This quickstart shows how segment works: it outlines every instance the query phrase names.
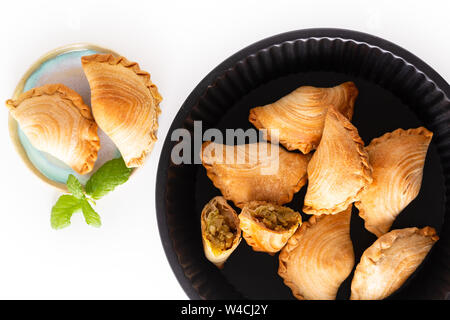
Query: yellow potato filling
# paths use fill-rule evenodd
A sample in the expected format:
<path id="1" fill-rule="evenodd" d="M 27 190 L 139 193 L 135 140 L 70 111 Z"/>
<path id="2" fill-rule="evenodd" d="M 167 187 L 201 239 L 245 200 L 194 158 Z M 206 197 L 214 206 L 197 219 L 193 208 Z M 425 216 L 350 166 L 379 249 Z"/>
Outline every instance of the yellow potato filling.
<path id="1" fill-rule="evenodd" d="M 211 243 L 214 248 L 215 249 L 224 251 L 230 249 L 232 246 L 235 235 L 236 229 L 231 222 L 217 209 L 215 209 L 208 214 L 206 218 L 206 237 Z"/>
<path id="2" fill-rule="evenodd" d="M 261 222 L 269 229 L 276 231 L 284 231 L 289 229 L 293 226 L 299 223 L 300 217 L 298 213 L 289 208 L 285 207 L 277 207 L 269 205 L 261 205 L 251 212 L 252 216 L 260 222 Z"/>

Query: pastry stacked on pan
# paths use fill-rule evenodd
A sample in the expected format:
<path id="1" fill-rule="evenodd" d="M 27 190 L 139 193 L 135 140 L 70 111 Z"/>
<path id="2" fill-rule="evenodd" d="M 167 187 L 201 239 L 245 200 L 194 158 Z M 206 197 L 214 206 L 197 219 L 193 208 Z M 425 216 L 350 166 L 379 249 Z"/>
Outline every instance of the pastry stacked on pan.
<path id="1" fill-rule="evenodd" d="M 79 94 L 62 84 L 49 84 L 29 90 L 15 99 L 5 102 L 11 114 L 18 122 L 20 127 L 34 147 L 61 160 L 80 174 L 87 174 L 92 170 L 100 148 L 100 140 L 97 132 L 98 126 L 109 136 L 119 149 L 128 167 L 137 167 L 142 165 L 146 155 L 150 152 L 156 140 L 157 120 L 160 113 L 159 104 L 162 99 L 156 87 L 150 80 L 150 75 L 140 69 L 137 63 L 129 61 L 123 57 L 115 57 L 110 54 L 96 54 L 82 57 L 81 62 L 91 89 L 91 109 L 84 102 Z"/>
<path id="2" fill-rule="evenodd" d="M 240 243 L 241 231 L 245 240 L 255 251 L 267 252 L 272 255 L 279 252 L 279 274 L 297 299 L 334 299 L 341 284 L 351 273 L 356 263 L 350 232 L 350 223 L 353 205 L 357 208 L 367 230 L 379 237 L 364 253 L 356 268 L 351 287 L 351 299 L 383 299 L 399 288 L 421 263 L 439 237 L 432 227 L 390 230 L 395 219 L 418 194 L 421 186 L 424 164 L 432 133 L 423 127 L 408 130 L 398 129 L 373 140 L 366 146 L 351 121 L 358 91 L 353 82 L 347 82 L 332 88 L 301 87 L 276 102 L 250 110 L 249 121 L 258 129 L 265 129 L 265 142 L 235 146 L 229 146 L 207 142 L 203 144 L 201 157 L 208 176 L 224 196 L 212 199 L 205 207 L 201 215 L 203 244 L 207 258 L 220 267 Z M 312 217 L 302 224 L 301 214 L 284 206 L 308 182 L 302 211 Z M 275 161 L 277 170 L 269 172 L 262 171 Z M 241 211 L 239 216 L 226 200 L 232 201 Z M 270 142 L 279 141 L 282 147 Z"/>

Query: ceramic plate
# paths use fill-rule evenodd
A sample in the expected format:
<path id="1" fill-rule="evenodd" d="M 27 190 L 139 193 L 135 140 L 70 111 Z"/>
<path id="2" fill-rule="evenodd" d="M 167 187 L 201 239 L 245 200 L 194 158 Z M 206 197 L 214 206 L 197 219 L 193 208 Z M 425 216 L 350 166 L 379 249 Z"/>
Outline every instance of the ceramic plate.
<path id="1" fill-rule="evenodd" d="M 14 100 L 22 93 L 33 88 L 52 83 L 61 83 L 78 92 L 82 97 L 85 103 L 90 106 L 90 89 L 89 84 L 84 74 L 81 64 L 81 57 L 87 55 L 98 53 L 110 53 L 118 55 L 111 50 L 88 44 L 74 44 L 55 49 L 46 54 L 30 67 L 17 86 L 13 95 Z M 35 148 L 29 141 L 16 121 L 10 116 L 9 121 L 10 134 L 17 150 L 26 164 L 31 170 L 36 175 L 44 181 L 60 189 L 65 190 L 65 184 L 69 174 L 73 174 L 84 184 L 89 178 L 104 162 L 120 156 L 119 151 L 108 137 L 107 137 L 100 128 L 98 132 L 100 139 L 101 147 L 98 154 L 98 158 L 93 169 L 89 174 L 81 175 L 77 173 L 64 163 L 52 156 Z"/>

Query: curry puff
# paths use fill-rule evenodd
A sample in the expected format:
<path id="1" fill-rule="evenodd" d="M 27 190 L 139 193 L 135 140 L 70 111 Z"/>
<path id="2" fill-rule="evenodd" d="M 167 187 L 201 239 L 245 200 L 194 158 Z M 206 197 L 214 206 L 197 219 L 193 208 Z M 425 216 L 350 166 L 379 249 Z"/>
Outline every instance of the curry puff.
<path id="1" fill-rule="evenodd" d="M 353 82 L 347 82 L 331 88 L 319 88 L 308 86 L 302 86 L 274 103 L 260 107 L 256 107 L 250 110 L 249 120 L 257 129 L 267 129 L 266 140 L 271 140 L 273 135 L 278 133 L 278 138 L 281 144 L 289 150 L 299 150 L 305 154 L 317 148 L 321 139 L 324 126 L 325 117 L 328 109 L 333 107 L 340 112 L 347 118 L 351 120 L 353 114 L 354 104 L 358 91 Z"/>
<path id="2" fill-rule="evenodd" d="M 201 157 L 203 166 L 206 168 L 208 176 L 226 199 L 233 201 L 235 205 L 241 208 L 250 201 L 266 201 L 280 205 L 290 202 L 294 194 L 300 190 L 307 180 L 306 169 L 310 156 L 301 154 L 288 152 L 276 145 L 264 142 L 234 146 L 205 142 L 202 146 Z"/>
<path id="3" fill-rule="evenodd" d="M 360 216 L 365 220 L 366 229 L 378 236 L 388 232 L 397 216 L 419 193 L 421 186 L 426 155 L 433 134 L 422 126 L 418 128 L 406 130 L 398 129 L 373 140 L 366 148 L 373 171 L 373 181 L 366 191 L 362 192 L 354 206 L 358 207 Z"/>
<path id="4" fill-rule="evenodd" d="M 97 158 L 100 142 L 97 132 L 97 126 L 87 105 L 85 105 L 80 94 L 61 84 L 50 84 L 32 89 L 22 94 L 15 100 L 8 100 L 6 104 L 13 118 L 16 119 L 21 129 L 34 147 L 57 158 L 65 163 L 80 174 L 85 174 L 91 171 Z"/>
<path id="5" fill-rule="evenodd" d="M 427 227 L 420 229 L 414 227 L 405 229 L 393 230 L 379 238 L 364 252 L 359 263 L 356 268 L 353 280 L 351 286 L 351 300 L 379 300 L 387 297 L 402 286 L 406 280 L 417 268 L 422 262 L 434 244 L 439 238 L 433 228 Z"/>
<path id="6" fill-rule="evenodd" d="M 263 201 L 252 201 L 244 206 L 239 216 L 240 226 L 243 232 L 243 236 L 247 243 L 256 251 L 266 252 L 272 255 L 282 249 L 289 239 L 297 229 L 301 221 L 301 215 L 290 208 L 281 206 Z"/>
<path id="7" fill-rule="evenodd" d="M 316 300 L 334 300 L 341 283 L 348 277 L 352 270 L 355 262 L 353 246 L 350 235 L 351 206 L 343 212 L 333 215 L 312 216 L 309 220 L 301 225 L 282 250 L 279 256 L 279 267 L 278 272 L 297 299 Z"/>
<path id="8" fill-rule="evenodd" d="M 81 59 L 83 68 L 90 85 L 92 110 L 95 120 L 100 128 L 108 135 L 118 148 L 123 157 L 127 167 L 138 167 L 142 165 L 146 156 L 152 149 L 157 138 L 158 118 L 160 111 L 159 104 L 162 99 L 156 87 L 151 81 L 148 73 L 140 69 L 137 63 L 128 61 L 125 57 L 115 57 L 110 54 L 96 54 L 89 56 L 85 56 Z"/>
<path id="9" fill-rule="evenodd" d="M 357 199 L 358 194 L 372 182 L 372 171 L 369 161 L 368 155 L 364 148 L 364 143 L 358 134 L 357 130 L 350 122 L 347 118 L 331 107 L 327 114 L 322 138 L 318 148 L 312 157 L 307 169 L 308 175 L 308 188 L 305 196 L 303 212 L 316 215 L 327 214 L 335 214 L 345 210 L 347 207 Z"/>
<path id="10" fill-rule="evenodd" d="M 209 261 L 215 264 L 218 268 L 222 268 L 225 262 L 231 254 L 237 247 L 241 240 L 241 230 L 239 224 L 239 219 L 236 213 L 223 197 L 217 196 L 209 201 L 202 210 L 201 217 L 201 226 L 202 238 L 205 255 Z"/>

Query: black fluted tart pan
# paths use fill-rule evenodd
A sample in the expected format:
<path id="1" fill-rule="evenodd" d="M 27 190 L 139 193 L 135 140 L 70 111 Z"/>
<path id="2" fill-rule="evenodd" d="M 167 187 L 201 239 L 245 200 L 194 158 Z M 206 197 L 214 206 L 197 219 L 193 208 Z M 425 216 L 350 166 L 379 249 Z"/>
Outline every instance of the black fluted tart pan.
<path id="1" fill-rule="evenodd" d="M 223 132 L 228 128 L 253 128 L 247 119 L 250 108 L 271 103 L 302 85 L 325 87 L 336 85 L 346 81 L 353 81 L 359 89 L 353 121 L 366 145 L 374 138 L 398 128 L 406 129 L 424 126 L 434 133 L 425 164 L 422 187 L 418 196 L 397 218 L 392 228 L 433 226 L 441 237 L 422 264 L 403 286 L 388 299 L 450 299 L 450 204 L 448 200 L 450 182 L 450 86 L 438 73 L 417 57 L 392 43 L 374 36 L 354 31 L 337 29 L 307 29 L 280 34 L 255 43 L 234 54 L 209 73 L 195 88 L 184 103 L 173 121 L 163 146 L 158 169 L 156 191 L 156 207 L 159 231 L 166 255 L 180 284 L 191 299 L 294 299 L 289 289 L 278 275 L 278 256 L 255 252 L 243 241 L 228 260 L 223 270 L 219 270 L 204 257 L 200 227 L 200 214 L 203 207 L 212 197 L 221 194 L 207 177 L 205 169 L 200 164 L 186 164 L 176 165 L 171 162 L 172 147 L 178 142 L 171 139 L 173 131 L 178 128 L 186 128 L 194 135 L 194 121 L 202 121 L 202 131 L 216 127 Z M 375 236 L 365 230 L 363 222 L 353 207 L 351 234 L 355 252 L 355 267 L 364 250 L 376 240 Z M 339 289 L 337 299 L 349 299 L 352 273 Z M 294 198 L 289 206 L 301 212 L 306 186 Z M 195 146 L 191 152 L 193 159 L 199 152 L 199 146 Z"/>

